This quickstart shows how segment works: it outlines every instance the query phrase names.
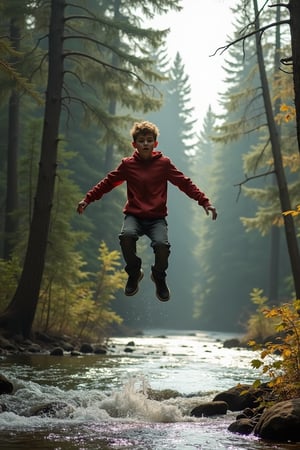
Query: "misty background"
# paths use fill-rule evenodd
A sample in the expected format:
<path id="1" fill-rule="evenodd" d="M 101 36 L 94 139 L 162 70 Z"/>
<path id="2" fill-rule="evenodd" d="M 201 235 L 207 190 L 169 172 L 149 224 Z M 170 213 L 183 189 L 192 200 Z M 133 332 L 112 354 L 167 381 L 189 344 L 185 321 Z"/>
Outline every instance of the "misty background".
<path id="1" fill-rule="evenodd" d="M 72 305 L 72 320 L 83 314 L 92 315 L 102 307 L 108 314 L 105 320 L 113 323 L 117 314 L 123 321 L 123 326 L 138 330 L 151 328 L 241 331 L 255 308 L 251 299 L 252 290 L 259 287 L 275 305 L 293 295 L 290 265 L 284 237 L 278 196 L 272 175 L 256 177 L 257 172 L 268 171 L 272 165 L 267 132 L 260 127 L 265 118 L 263 99 L 259 96 L 260 82 L 253 39 L 232 47 L 221 55 L 211 56 L 214 51 L 234 37 L 248 23 L 250 11 L 242 8 L 243 1 L 214 0 L 207 5 L 196 0 L 160 3 L 168 12 L 151 13 L 135 2 L 91 2 L 87 6 L 94 15 L 99 15 L 101 26 L 95 31 L 83 22 L 78 29 L 82 35 L 97 36 L 103 45 L 92 50 L 92 55 L 120 69 L 136 63 L 141 77 L 150 77 L 143 88 L 123 78 L 120 72 L 81 63 L 74 70 L 74 61 L 66 61 L 66 72 L 74 73 L 65 86 L 64 94 L 70 97 L 61 112 L 57 178 L 42 290 L 39 300 L 39 316 L 45 329 L 55 328 L 57 317 L 65 317 L 61 328 L 67 327 L 68 305 Z M 147 237 L 139 239 L 138 250 L 142 258 L 145 275 L 137 295 L 132 298 L 125 297 L 123 290 L 125 280 L 120 273 L 123 265 L 118 237 L 122 224 L 126 190 L 122 185 L 88 207 L 84 215 L 79 217 L 76 213 L 77 204 L 89 189 L 119 164 L 122 157 L 132 154 L 130 129 L 134 120 L 150 120 L 160 128 L 158 148 L 208 196 L 218 212 L 218 220 L 213 222 L 198 205 L 173 186 L 169 184 L 168 218 L 171 253 L 167 278 L 172 300 L 164 304 L 157 301 L 149 272 L 154 257 Z M 3 308 L 8 304 L 20 276 L 29 234 L 38 175 L 40 147 L 43 123 L 43 109 L 31 96 L 23 95 L 19 97 L 20 107 L 17 125 L 18 149 L 15 160 L 15 173 L 11 178 L 18 197 L 17 207 L 7 215 L 19 224 L 7 228 L 6 211 L 1 211 L 1 250 L 5 268 L 10 267 L 2 282 L 10 288 L 3 293 Z M 36 83 L 38 93 L 45 91 L 46 70 L 38 71 L 39 63 L 47 49 L 47 42 L 38 40 L 48 30 L 49 8 L 19 12 L 18 7 L 27 6 L 18 1 L 4 13 L 3 32 L 13 16 L 20 20 L 20 31 L 26 36 L 20 43 L 25 55 L 38 42 L 39 59 L 26 61 L 20 68 L 25 76 L 38 76 Z M 11 118 L 8 107 L 12 94 L 19 95 L 6 81 L 2 80 L 4 100 L 1 105 L 1 173 L 0 194 L 3 206 L 7 203 L 7 180 L 11 177 L 7 150 L 10 144 L 9 127 Z M 293 202 L 297 199 L 296 176 L 291 157 L 295 136 L 293 120 L 286 120 L 282 126 L 283 146 L 287 176 Z M 275 31 L 271 29 L 264 44 L 266 64 L 271 85 L 274 76 L 274 57 Z M 280 91 L 285 100 L 291 98 L 292 78 L 281 72 L 281 85 L 272 87 L 274 95 Z M 99 272 L 103 273 L 104 256 L 109 260 L 106 276 L 119 276 L 105 291 L 99 291 Z M 88 43 L 70 41 L 68 49 L 78 53 L 90 50 Z M 98 256 L 101 242 L 118 262 L 114 265 L 108 255 Z M 75 25 L 77 8 L 82 6 L 76 4 L 66 8 Z M 268 24 L 275 12 L 267 10 L 262 20 Z M 284 32 L 281 37 L 282 48 L 290 48 Z M 96 100 L 90 116 L 83 107 Z M 83 101 L 72 102 L 71 94 L 82 95 Z M 89 289 L 97 279 L 98 284 L 92 295 Z M 165 25 L 171 32 L 159 35 Z M 140 33 L 153 44 L 145 45 Z M 251 180 L 244 184 L 245 178 L 252 175 Z M 148 24 L 157 28 L 149 30 Z"/>

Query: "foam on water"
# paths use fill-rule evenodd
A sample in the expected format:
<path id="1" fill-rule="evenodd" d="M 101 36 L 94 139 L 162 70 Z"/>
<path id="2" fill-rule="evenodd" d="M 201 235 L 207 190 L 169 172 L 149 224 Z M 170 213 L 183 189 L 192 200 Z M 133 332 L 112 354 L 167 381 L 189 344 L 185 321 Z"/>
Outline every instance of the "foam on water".
<path id="1" fill-rule="evenodd" d="M 145 378 L 130 378 L 122 388 L 114 390 L 110 395 L 97 390 L 81 391 L 63 391 L 56 387 L 42 386 L 32 382 L 24 383 L 20 380 L 14 380 L 15 390 L 13 395 L 3 395 L 1 400 L 10 412 L 0 413 L 0 429 L 39 426 L 45 422 L 45 417 L 31 416 L 37 408 L 56 403 L 66 405 L 51 412 L 51 417 L 47 416 L 47 421 L 73 421 L 77 422 L 117 420 L 121 419 L 161 423 L 183 421 L 183 416 L 177 405 L 149 399 L 146 393 L 147 384 Z"/>
<path id="2" fill-rule="evenodd" d="M 182 415 L 179 409 L 175 406 L 166 404 L 147 398 L 145 391 L 138 388 L 137 383 L 141 380 L 134 379 L 130 379 L 126 385 L 119 391 L 113 392 L 111 396 L 101 402 L 101 406 L 108 412 L 111 417 L 133 418 L 136 420 L 143 420 L 151 422 L 156 422 L 160 423 L 165 422 L 176 422 L 182 420 Z"/>

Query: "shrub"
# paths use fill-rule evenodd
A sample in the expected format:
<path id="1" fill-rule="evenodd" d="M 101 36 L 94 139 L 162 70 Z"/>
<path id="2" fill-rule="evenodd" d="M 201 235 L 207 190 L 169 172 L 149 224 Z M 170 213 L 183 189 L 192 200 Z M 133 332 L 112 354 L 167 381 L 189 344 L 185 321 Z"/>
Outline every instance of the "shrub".
<path id="1" fill-rule="evenodd" d="M 300 308 L 300 300 L 295 300 L 294 302 L 288 303 L 282 305 L 271 309 L 265 308 L 264 315 L 268 320 L 277 321 L 276 331 L 277 335 L 276 339 L 272 342 L 267 342 L 264 344 L 258 344 L 254 341 L 249 342 L 252 348 L 260 350 L 260 358 L 252 360 L 252 365 L 254 368 L 261 369 L 263 374 L 267 375 L 270 378 L 269 385 L 279 401 L 294 398 L 300 396 L 300 318 L 299 314 Z M 259 380 L 254 384 L 259 385 Z"/>

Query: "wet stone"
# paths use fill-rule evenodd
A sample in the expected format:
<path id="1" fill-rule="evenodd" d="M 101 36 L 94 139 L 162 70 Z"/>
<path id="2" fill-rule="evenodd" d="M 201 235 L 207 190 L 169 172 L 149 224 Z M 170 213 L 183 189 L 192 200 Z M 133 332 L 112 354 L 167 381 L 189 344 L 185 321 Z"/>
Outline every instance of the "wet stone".
<path id="1" fill-rule="evenodd" d="M 215 415 L 223 415 L 227 413 L 228 407 L 227 403 L 223 401 L 216 401 L 214 402 L 207 402 L 200 405 L 194 408 L 191 412 L 191 416 L 200 417 L 205 416 L 207 417 Z"/>

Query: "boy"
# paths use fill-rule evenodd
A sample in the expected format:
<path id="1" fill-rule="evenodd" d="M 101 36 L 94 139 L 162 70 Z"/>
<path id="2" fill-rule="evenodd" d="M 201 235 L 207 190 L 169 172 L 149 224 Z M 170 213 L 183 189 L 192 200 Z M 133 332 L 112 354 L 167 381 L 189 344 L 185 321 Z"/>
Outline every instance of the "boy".
<path id="1" fill-rule="evenodd" d="M 77 210 L 80 215 L 90 203 L 99 199 L 114 188 L 126 181 L 127 185 L 127 201 L 123 210 L 125 215 L 123 225 L 119 237 L 121 249 L 126 263 L 125 270 L 129 276 L 125 289 L 125 295 L 132 296 L 138 292 L 138 286 L 143 276 L 143 272 L 141 268 L 141 260 L 136 253 L 136 243 L 140 236 L 145 235 L 149 237 L 154 253 L 154 264 L 151 268 L 151 278 L 156 286 L 156 295 L 159 300 L 164 302 L 169 300 L 170 292 L 166 282 L 166 271 L 168 267 L 168 259 L 170 252 L 170 244 L 168 240 L 168 226 L 166 221 L 167 211 L 167 185 L 168 181 L 175 185 L 187 195 L 198 202 L 204 209 L 208 216 L 210 212 L 214 221 L 217 217 L 217 212 L 203 192 L 188 178 L 174 166 L 170 159 L 154 149 L 158 146 L 157 138 L 159 133 L 157 126 L 147 121 L 135 123 L 131 131 L 132 139 L 132 144 L 135 150 L 132 156 L 123 158 L 119 166 L 111 172 L 88 192 L 83 200 L 79 202 Z"/>

